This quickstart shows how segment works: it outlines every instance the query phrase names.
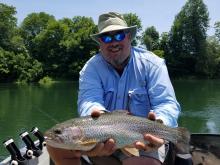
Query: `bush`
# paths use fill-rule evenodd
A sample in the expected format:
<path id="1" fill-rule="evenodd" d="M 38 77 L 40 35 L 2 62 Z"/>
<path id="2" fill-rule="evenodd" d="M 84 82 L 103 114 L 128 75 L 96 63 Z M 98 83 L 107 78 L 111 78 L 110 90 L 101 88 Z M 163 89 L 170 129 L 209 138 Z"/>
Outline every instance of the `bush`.
<path id="1" fill-rule="evenodd" d="M 43 77 L 42 79 L 40 79 L 38 83 L 42 85 L 50 85 L 54 83 L 53 79 L 48 76 Z"/>

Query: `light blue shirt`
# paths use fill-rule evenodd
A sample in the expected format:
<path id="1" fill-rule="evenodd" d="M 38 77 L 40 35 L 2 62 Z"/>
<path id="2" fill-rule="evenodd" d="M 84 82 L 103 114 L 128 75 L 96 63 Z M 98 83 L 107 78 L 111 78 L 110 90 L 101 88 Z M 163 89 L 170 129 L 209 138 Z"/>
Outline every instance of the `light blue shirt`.
<path id="1" fill-rule="evenodd" d="M 132 48 L 130 59 L 121 76 L 117 72 L 110 64 L 105 61 L 101 54 L 98 54 L 94 56 L 88 61 L 80 72 L 78 102 L 78 111 L 81 116 L 91 115 L 92 108 L 96 107 L 110 111 L 121 109 L 127 110 L 137 116 L 147 117 L 150 110 L 153 110 L 156 114 L 156 118 L 162 120 L 164 124 L 173 127 L 178 127 L 177 121 L 180 111 L 180 106 L 176 99 L 173 87 L 172 86 L 164 60 L 150 52 L 139 48 Z"/>

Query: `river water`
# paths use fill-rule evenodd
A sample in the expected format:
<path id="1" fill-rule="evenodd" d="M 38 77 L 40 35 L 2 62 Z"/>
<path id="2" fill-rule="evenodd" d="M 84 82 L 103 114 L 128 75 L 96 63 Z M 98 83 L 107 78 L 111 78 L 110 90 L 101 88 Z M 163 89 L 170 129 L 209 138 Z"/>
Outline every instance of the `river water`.
<path id="1" fill-rule="evenodd" d="M 41 132 L 43 132 L 55 124 L 73 117 L 77 116 L 76 107 L 78 83 L 76 82 L 60 82 L 48 86 L 44 86 L 37 84 L 26 85 L 8 84 L 0 84 L 0 142 L 12 138 L 18 147 L 24 146 L 23 142 L 19 139 L 19 134 L 25 131 L 30 131 L 34 126 L 38 127 Z M 220 80 L 177 80 L 173 82 L 177 98 L 181 105 L 182 109 L 182 113 L 179 119 L 179 125 L 188 128 L 191 132 L 212 133 L 220 133 Z M 4 146 L 0 144 L 0 160 L 6 157 L 8 153 Z M 32 136 L 33 140 L 36 139 Z"/>

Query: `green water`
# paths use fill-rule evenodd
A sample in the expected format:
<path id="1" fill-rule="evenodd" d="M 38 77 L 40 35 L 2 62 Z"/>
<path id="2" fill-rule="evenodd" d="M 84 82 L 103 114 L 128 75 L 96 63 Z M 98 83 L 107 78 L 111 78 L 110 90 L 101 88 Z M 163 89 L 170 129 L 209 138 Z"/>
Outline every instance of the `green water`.
<path id="1" fill-rule="evenodd" d="M 36 84 L 28 85 L 4 84 L 0 84 L 0 143 L 9 138 L 13 138 L 19 148 L 24 145 L 20 139 L 19 134 L 24 131 L 31 131 L 32 127 L 36 126 L 43 132 L 55 124 L 65 120 L 73 117 L 77 115 L 76 108 L 77 92 L 78 84 L 73 82 L 64 82 L 60 83 L 56 83 L 49 86 L 44 86 Z M 4 158 L 8 154 L 4 146 L 0 144 L 0 159 Z"/>
<path id="2" fill-rule="evenodd" d="M 220 133 L 220 80 L 191 80 L 185 81 L 181 80 L 183 81 L 175 81 L 174 84 L 175 89 L 177 97 L 182 107 L 182 113 L 179 122 L 180 125 L 186 127 L 192 132 L 200 133 L 198 132 L 207 133 Z"/>
<path id="3" fill-rule="evenodd" d="M 0 142 L 2 142 L 9 138 L 13 138 L 18 147 L 24 146 L 18 135 L 24 131 L 30 131 L 35 125 L 43 132 L 52 126 L 56 123 L 60 122 L 73 117 L 77 115 L 76 108 L 77 95 L 78 83 L 74 82 L 62 82 L 60 83 L 56 83 L 50 86 L 42 86 L 37 84 L 27 85 L 5 84 L 0 84 Z M 183 80 L 179 81 L 174 81 L 173 83 L 178 100 L 181 104 L 183 113 L 182 114 L 179 121 L 179 125 L 186 127 L 192 132 L 220 133 L 220 127 L 220 80 L 200 80 L 186 81 Z M 8 153 L 2 144 L 0 143 L 0 160 L 6 157 Z"/>

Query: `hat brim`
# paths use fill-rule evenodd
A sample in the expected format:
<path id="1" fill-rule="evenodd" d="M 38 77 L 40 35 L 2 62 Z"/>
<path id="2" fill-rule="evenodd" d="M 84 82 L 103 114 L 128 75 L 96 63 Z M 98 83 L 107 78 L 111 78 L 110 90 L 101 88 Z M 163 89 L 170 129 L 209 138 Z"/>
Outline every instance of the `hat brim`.
<path id="1" fill-rule="evenodd" d="M 109 26 L 104 29 L 99 33 L 97 33 L 89 36 L 92 38 L 92 39 L 98 43 L 99 43 L 99 37 L 103 34 L 109 32 L 118 31 L 122 30 L 128 32 L 130 32 L 131 36 L 131 40 L 133 40 L 135 38 L 137 31 L 137 25 L 129 27 L 127 27 L 116 25 L 113 25 Z"/>

